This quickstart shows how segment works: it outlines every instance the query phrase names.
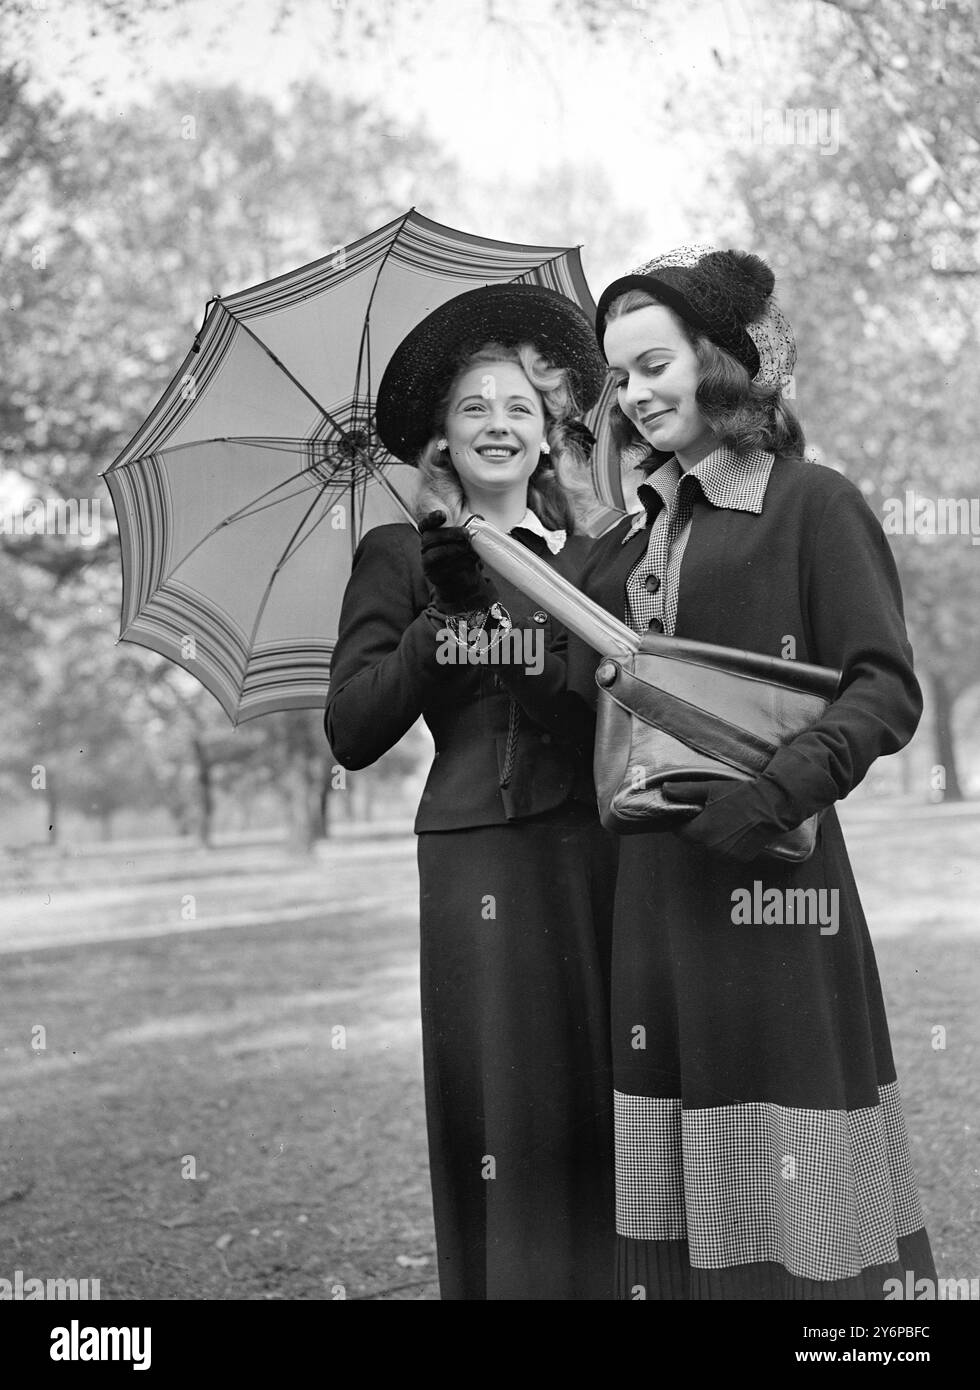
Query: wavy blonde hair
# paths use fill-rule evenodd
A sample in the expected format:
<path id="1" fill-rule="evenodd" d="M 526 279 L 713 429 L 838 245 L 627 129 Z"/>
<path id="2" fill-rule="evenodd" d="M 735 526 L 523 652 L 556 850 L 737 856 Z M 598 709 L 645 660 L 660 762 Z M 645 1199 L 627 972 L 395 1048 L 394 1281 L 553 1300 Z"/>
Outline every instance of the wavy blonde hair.
<path id="1" fill-rule="evenodd" d="M 467 512 L 462 484 L 449 456 L 438 448 L 437 437 L 443 433 L 453 390 L 462 373 L 476 366 L 505 362 L 517 363 L 541 398 L 545 416 L 545 436 L 552 452 L 542 455 L 528 483 L 528 505 L 546 527 L 574 533 L 576 520 L 585 516 L 594 498 L 588 467 L 589 458 L 580 439 L 567 427 L 579 413 L 567 369 L 553 366 L 531 342 L 511 347 L 490 341 L 462 357 L 439 404 L 436 431 L 417 457 L 421 480 L 414 508 L 417 519 L 436 509 L 446 511 L 448 525 L 459 525 Z"/>

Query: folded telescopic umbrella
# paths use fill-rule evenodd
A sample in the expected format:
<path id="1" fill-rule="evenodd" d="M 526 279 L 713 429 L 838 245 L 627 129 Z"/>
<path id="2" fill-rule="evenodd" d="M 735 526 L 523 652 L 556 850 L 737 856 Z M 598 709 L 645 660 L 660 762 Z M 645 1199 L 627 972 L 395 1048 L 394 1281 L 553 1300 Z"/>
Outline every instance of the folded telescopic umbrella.
<path id="1" fill-rule="evenodd" d="M 641 639 L 636 633 L 587 596 L 524 545 L 479 516 L 470 516 L 465 523 L 473 547 L 485 562 L 533 600 L 552 613 L 569 629 L 601 655 L 628 655 L 638 650 Z"/>

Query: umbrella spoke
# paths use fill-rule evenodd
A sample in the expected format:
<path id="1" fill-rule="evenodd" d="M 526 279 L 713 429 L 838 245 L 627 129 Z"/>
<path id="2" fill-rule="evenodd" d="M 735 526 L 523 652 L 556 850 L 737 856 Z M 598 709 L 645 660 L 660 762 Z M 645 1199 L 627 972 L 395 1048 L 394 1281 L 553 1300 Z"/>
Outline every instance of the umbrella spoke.
<path id="1" fill-rule="evenodd" d="M 321 498 L 318 494 L 296 527 L 273 569 L 259 601 L 248 645 L 249 652 L 254 651 L 256 635 L 277 578 L 280 572 L 289 559 L 298 552 L 302 545 L 316 530 L 328 514 L 329 506 L 325 507 L 322 514 L 298 543 L 296 541 Z M 246 663 L 246 678 L 248 667 Z"/>
<path id="2" fill-rule="evenodd" d="M 354 385 L 354 400 L 358 398 L 362 367 L 366 353 L 368 363 L 367 386 L 366 398 L 369 402 L 371 398 L 370 357 L 370 330 L 371 312 L 382 274 L 393 249 L 415 210 L 414 205 L 404 216 L 394 234 L 391 238 L 378 264 L 365 313 L 358 353 Z"/>
<path id="3" fill-rule="evenodd" d="M 346 437 L 346 431 L 343 426 L 289 370 L 281 360 L 268 346 L 246 323 L 223 304 L 222 306 L 229 315 L 275 364 L 292 383 L 324 417 L 338 434 Z"/>
<path id="4" fill-rule="evenodd" d="M 177 572 L 201 547 L 222 530 L 236 522 L 247 520 L 313 489 L 314 484 L 308 484 L 295 492 L 264 501 L 275 488 L 246 504 L 216 524 L 177 559 L 171 570 L 161 577 L 161 585 L 171 579 Z M 324 501 L 325 515 L 346 492 L 347 482 L 346 478 L 335 481 L 333 492 L 328 483 L 321 483 L 310 509 L 320 500 Z M 384 482 L 385 490 L 391 494 L 404 512 L 409 510 L 393 487 Z M 351 489 L 357 489 L 357 476 L 351 476 Z M 289 481 L 295 480 L 310 473 L 308 468 Z M 362 501 L 361 520 L 363 516 L 364 499 Z M 362 488 L 362 499 L 366 491 Z"/>
<path id="5" fill-rule="evenodd" d="M 346 456 L 333 463 L 327 473 L 323 459 L 316 459 L 302 469 L 280 480 L 211 527 L 191 548 L 183 553 L 161 581 L 166 582 L 195 554 L 197 550 L 221 530 L 237 522 L 248 520 L 271 508 L 278 507 L 315 488 L 318 498 L 324 498 L 326 511 L 337 503 L 347 489 L 349 475 L 352 494 L 351 515 L 356 515 L 357 465 L 364 460 L 354 432 L 350 437 L 351 445 L 347 446 L 347 435 L 340 446 Z M 226 443 L 296 453 L 312 453 L 318 441 L 281 439 L 277 440 L 242 437 L 221 437 L 213 440 L 204 440 L 159 451 L 158 455 L 196 447 L 203 443 Z M 380 469 L 372 467 L 372 475 L 406 515 L 408 509 L 396 490 L 388 483 Z M 362 524 L 367 490 L 362 487 L 358 521 Z M 291 492 L 283 492 L 282 488 L 294 483 L 302 484 Z M 128 467 L 142 460 L 134 460 L 123 466 Z"/>
<path id="6" fill-rule="evenodd" d="M 311 504 L 294 530 L 271 574 L 259 602 L 248 645 L 250 652 L 255 650 L 256 636 L 276 581 L 284 567 L 310 539 L 327 518 L 332 506 L 332 501 L 325 488 Z M 379 467 L 366 457 L 364 463 L 374 479 L 394 500 L 411 522 L 412 512 L 393 486 L 388 481 Z M 304 531 L 306 524 L 320 501 L 325 503 L 320 516 Z M 352 474 L 350 486 L 353 490 L 357 487 L 356 475 Z M 361 520 L 362 519 L 366 489 L 362 488 Z M 246 664 L 245 679 L 249 669 Z M 339 491 L 336 496 L 342 495 Z"/>

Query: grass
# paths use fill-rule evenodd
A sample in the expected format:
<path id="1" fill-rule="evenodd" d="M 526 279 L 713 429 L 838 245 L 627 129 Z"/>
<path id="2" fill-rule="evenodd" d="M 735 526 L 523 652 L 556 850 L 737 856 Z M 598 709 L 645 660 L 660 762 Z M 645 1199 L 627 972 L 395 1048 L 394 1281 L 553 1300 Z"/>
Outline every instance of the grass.
<path id="1" fill-rule="evenodd" d="M 75 873 L 67 861 L 39 863 L 0 898 L 0 1276 L 99 1278 L 104 1299 L 433 1299 L 437 1296 L 422 1105 L 413 841 L 333 845 L 316 861 L 294 860 L 278 847 L 218 850 L 209 855 L 132 850 Z M 927 1219 L 941 1276 L 977 1275 L 980 1206 L 972 1096 L 977 1057 L 977 815 L 886 813 L 863 807 L 846 815 L 848 841 L 875 940 Z M 45 1028 L 44 1050 L 31 1049 L 36 1026 Z"/>

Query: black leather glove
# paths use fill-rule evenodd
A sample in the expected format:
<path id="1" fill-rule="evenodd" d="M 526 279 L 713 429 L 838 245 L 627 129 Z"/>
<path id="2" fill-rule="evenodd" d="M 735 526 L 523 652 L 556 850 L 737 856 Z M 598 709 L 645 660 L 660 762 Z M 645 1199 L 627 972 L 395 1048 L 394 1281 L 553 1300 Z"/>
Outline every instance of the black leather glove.
<path id="1" fill-rule="evenodd" d="M 779 828 L 767 821 L 756 781 L 742 782 L 717 779 L 691 782 L 666 782 L 662 789 L 664 799 L 676 803 L 701 805 L 702 811 L 676 830 L 680 837 L 736 862 L 748 862 L 756 858 L 779 833 Z"/>
<path id="2" fill-rule="evenodd" d="M 442 613 L 457 614 L 489 609 L 498 598 L 470 541 L 469 534 L 464 527 L 449 527 L 445 525 L 446 515 L 439 510 L 424 516 L 419 524 L 421 540 L 421 554 L 423 571 L 433 591 L 435 604 Z"/>

